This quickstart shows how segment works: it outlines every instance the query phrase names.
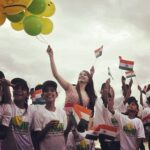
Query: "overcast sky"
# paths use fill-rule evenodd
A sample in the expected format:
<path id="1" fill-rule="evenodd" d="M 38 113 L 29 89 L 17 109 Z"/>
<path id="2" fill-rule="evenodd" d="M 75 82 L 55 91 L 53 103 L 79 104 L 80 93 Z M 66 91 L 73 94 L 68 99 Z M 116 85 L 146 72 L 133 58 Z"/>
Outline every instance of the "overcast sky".
<path id="1" fill-rule="evenodd" d="M 15 77 L 21 77 L 28 81 L 30 87 L 33 87 L 39 83 L 43 83 L 45 80 L 54 79 L 51 72 L 48 56 L 46 52 L 47 44 L 48 42 L 54 50 L 55 61 L 59 72 L 64 78 L 72 83 L 77 83 L 78 73 L 84 69 L 89 70 L 93 63 L 96 71 L 94 77 L 95 88 L 98 96 L 101 84 L 108 78 L 107 71 L 108 65 L 115 80 L 112 81 L 112 85 L 115 89 L 117 97 L 121 95 L 121 76 L 125 73 L 118 68 L 119 64 L 118 56 L 122 56 L 123 58 L 135 61 L 134 69 L 137 76 L 134 80 L 133 93 L 135 97 L 139 98 L 139 94 L 136 87 L 138 82 L 142 86 L 149 83 L 150 69 L 149 71 L 150 59 L 150 34 L 150 8 L 149 10 L 150 2 L 149 0 L 140 1 L 140 0 L 85 0 L 55 0 L 54 2 L 56 6 L 56 13 L 51 18 L 54 24 L 53 32 L 47 36 L 43 35 L 42 36 L 45 40 L 45 42 L 39 40 L 41 36 L 37 38 L 26 34 L 23 30 L 18 32 L 11 28 L 9 21 L 5 22 L 0 28 L 0 68 L 5 74 L 8 79 L 11 79 Z M 96 59 L 94 53 L 95 49 L 101 46 L 102 44 L 104 47 L 102 56 Z M 63 91 L 59 86 L 59 92 L 58 105 L 62 107 L 64 100 Z"/>

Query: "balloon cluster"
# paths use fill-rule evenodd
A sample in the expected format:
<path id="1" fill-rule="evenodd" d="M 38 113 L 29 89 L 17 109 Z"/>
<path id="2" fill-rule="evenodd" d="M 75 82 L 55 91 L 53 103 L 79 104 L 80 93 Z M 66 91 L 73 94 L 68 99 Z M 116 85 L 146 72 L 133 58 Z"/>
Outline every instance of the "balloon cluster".
<path id="1" fill-rule="evenodd" d="M 55 7 L 54 3 L 50 0 L 0 0 L 0 25 L 4 24 L 6 19 L 6 18 L 11 22 L 11 26 L 14 30 L 19 31 L 24 30 L 28 34 L 32 36 L 35 36 L 41 33 L 42 34 L 46 34 L 44 35 L 51 33 L 53 29 L 53 24 L 51 20 L 47 17 L 51 17 L 55 12 Z"/>

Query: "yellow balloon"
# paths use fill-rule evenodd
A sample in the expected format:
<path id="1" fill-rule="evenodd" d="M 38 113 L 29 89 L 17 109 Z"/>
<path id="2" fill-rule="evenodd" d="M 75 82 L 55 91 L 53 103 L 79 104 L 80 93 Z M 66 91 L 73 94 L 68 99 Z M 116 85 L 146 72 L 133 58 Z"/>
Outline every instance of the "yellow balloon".
<path id="1" fill-rule="evenodd" d="M 23 30 L 23 23 L 21 22 L 15 23 L 11 22 L 11 26 L 14 30 L 18 31 Z"/>
<path id="2" fill-rule="evenodd" d="M 4 24 L 5 20 L 6 20 L 6 16 L 0 13 L 0 25 Z"/>
<path id="3" fill-rule="evenodd" d="M 1 2 L 2 7 L 3 5 L 3 13 L 5 13 L 7 15 L 12 15 L 17 14 L 23 11 L 30 5 L 33 0 L 0 0 Z"/>
<path id="4" fill-rule="evenodd" d="M 39 15 L 43 16 L 48 17 L 52 16 L 55 12 L 56 8 L 54 3 L 51 1 L 50 0 L 46 0 L 47 7 L 46 8 L 44 12 Z"/>
<path id="5" fill-rule="evenodd" d="M 25 10 L 25 16 L 28 16 L 32 15 L 28 10 Z"/>
<path id="6" fill-rule="evenodd" d="M 53 28 L 53 24 L 51 20 L 47 18 L 42 18 L 41 20 L 43 25 L 42 28 L 42 29 L 41 33 L 46 35 L 52 32 Z"/>

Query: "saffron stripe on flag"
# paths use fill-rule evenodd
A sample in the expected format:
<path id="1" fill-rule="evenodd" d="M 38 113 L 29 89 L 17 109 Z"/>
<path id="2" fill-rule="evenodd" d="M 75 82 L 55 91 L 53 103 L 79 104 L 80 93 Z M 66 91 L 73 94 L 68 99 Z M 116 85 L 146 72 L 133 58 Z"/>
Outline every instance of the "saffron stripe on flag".
<path id="1" fill-rule="evenodd" d="M 90 119 L 90 118 L 92 111 L 90 109 L 86 109 L 86 108 L 77 104 L 74 104 L 73 108 L 72 109 L 73 115 L 76 121 L 76 123 L 77 125 L 80 121 L 82 119 L 88 122 Z"/>
<path id="2" fill-rule="evenodd" d="M 135 61 L 125 60 L 120 57 L 122 56 L 119 56 L 120 64 L 119 63 L 119 68 L 123 70 L 133 70 L 134 62 Z"/>

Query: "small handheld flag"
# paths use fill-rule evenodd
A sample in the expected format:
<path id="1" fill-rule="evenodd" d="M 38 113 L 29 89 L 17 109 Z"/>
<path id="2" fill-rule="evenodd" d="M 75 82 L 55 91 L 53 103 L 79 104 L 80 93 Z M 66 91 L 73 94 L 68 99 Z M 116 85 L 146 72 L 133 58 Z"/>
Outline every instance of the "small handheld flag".
<path id="1" fill-rule="evenodd" d="M 103 45 L 102 46 L 94 51 L 95 53 L 96 58 L 100 57 L 102 55 Z"/>
<path id="2" fill-rule="evenodd" d="M 119 63 L 119 68 L 123 70 L 128 70 L 132 71 L 133 70 L 134 62 L 135 61 L 125 60 L 121 58 L 123 57 L 119 56 L 120 64 Z"/>
<path id="3" fill-rule="evenodd" d="M 82 123 L 83 121 L 84 120 L 86 121 L 84 122 L 89 122 L 92 111 L 90 109 L 86 109 L 86 108 L 77 104 L 74 104 L 73 109 L 73 113 L 75 124 L 78 125 L 82 119 Z"/>
<path id="4" fill-rule="evenodd" d="M 127 71 L 126 73 L 125 71 L 126 77 L 127 78 L 131 78 L 136 76 L 134 71 Z"/>

